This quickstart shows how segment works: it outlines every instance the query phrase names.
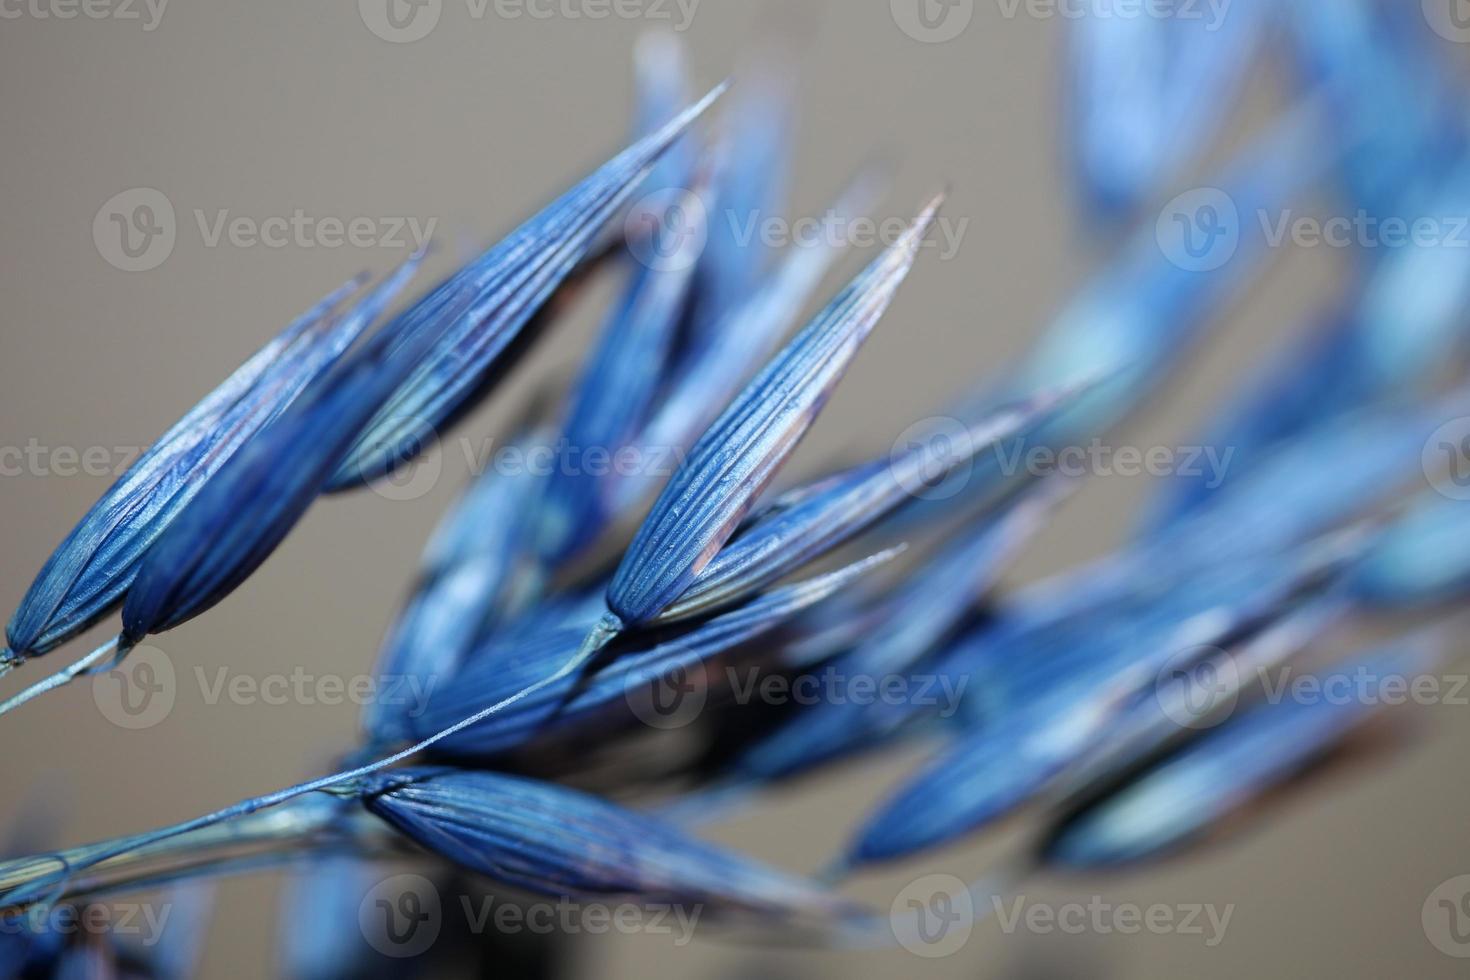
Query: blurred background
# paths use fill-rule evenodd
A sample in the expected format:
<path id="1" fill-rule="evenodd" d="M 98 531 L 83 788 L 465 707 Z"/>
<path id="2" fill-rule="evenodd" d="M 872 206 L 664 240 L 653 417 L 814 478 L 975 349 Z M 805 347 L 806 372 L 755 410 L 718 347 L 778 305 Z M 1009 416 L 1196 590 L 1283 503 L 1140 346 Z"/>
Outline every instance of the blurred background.
<path id="1" fill-rule="evenodd" d="M 104 4 L 84 10 L 56 0 L 6 4 L 0 30 L 0 161 L 5 175 L 0 277 L 4 306 L 0 443 L 29 453 L 1 479 L 0 604 L 16 604 L 44 558 L 126 462 L 269 336 L 335 284 L 363 269 L 384 271 L 432 229 L 436 275 L 505 232 L 623 144 L 630 127 L 634 46 L 650 30 L 678 33 L 701 91 L 729 75 L 773 37 L 797 52 L 792 213 L 819 213 L 862 160 L 892 159 L 892 188 L 872 214 L 903 219 L 934 188 L 946 185 L 955 249 L 929 248 L 791 466 L 813 474 L 841 451 L 877 452 L 1026 347 L 1062 305 L 1140 227 L 1145 232 L 1302 97 L 1285 40 L 1269 29 L 1243 52 L 1228 94 L 1179 117 L 1204 129 L 1122 218 L 1077 187 L 1068 102 L 1070 5 L 987 0 L 789 1 L 774 8 L 728 0 L 629 3 L 610 15 L 590 0 L 396 3 Z M 902 950 L 815 952 L 711 935 L 680 949 L 661 936 L 573 936 L 556 968 L 566 976 L 798 977 L 1461 976 L 1465 967 L 1427 937 L 1420 910 L 1439 883 L 1470 870 L 1464 823 L 1470 796 L 1463 765 L 1470 709 L 1439 704 L 1420 712 L 1421 739 L 1390 763 L 1313 789 L 1249 832 L 1160 867 L 1097 878 L 1039 877 L 1024 887 L 1032 901 L 1233 906 L 1224 940 L 1208 948 L 1198 935 L 1005 932 L 991 917 L 953 955 L 923 960 Z M 53 801 L 50 834 L 68 844 L 181 819 L 319 771 L 355 739 L 357 707 L 307 698 L 213 704 L 194 667 L 246 676 L 364 675 L 409 584 L 424 539 L 476 465 L 453 439 L 417 470 L 415 494 L 359 493 L 319 504 L 261 571 L 211 614 L 154 640 L 182 674 L 168 712 L 137 731 L 119 727 L 82 683 L 5 722 L 0 825 L 11 824 L 41 795 Z M 1217 327 L 1114 438 L 1118 445 L 1171 446 L 1189 438 L 1217 401 L 1354 273 L 1349 249 L 1298 244 L 1273 248 L 1268 270 L 1220 310 Z M 924 756 L 905 750 L 834 768 L 706 831 L 785 869 L 816 871 L 854 820 Z M 1093 477 L 1006 576 L 1017 585 L 1109 551 L 1136 517 L 1151 477 Z M 227 879 L 217 890 L 202 975 L 276 976 L 279 875 Z M 574 370 L 617 284 L 597 280 L 506 388 L 457 430 L 474 444 L 498 438 L 541 379 Z M 1014 822 L 970 842 L 855 881 L 848 893 L 884 908 L 904 883 L 938 870 L 970 880 L 1009 852 L 1021 828 Z M 1426 57 L 1457 72 L 1470 37 L 1463 0 L 1429 1 L 1400 20 Z M 166 246 L 119 254 L 106 215 L 162 201 L 172 213 Z M 364 237 L 334 245 L 318 234 L 322 218 L 368 220 Z M 296 214 L 306 231 L 269 242 L 249 233 Z M 1304 215 L 1332 214 L 1330 198 L 1309 189 L 1294 206 Z M 850 255 L 822 297 L 859 261 Z M 1233 15 L 1227 0 L 1200 13 Z"/>

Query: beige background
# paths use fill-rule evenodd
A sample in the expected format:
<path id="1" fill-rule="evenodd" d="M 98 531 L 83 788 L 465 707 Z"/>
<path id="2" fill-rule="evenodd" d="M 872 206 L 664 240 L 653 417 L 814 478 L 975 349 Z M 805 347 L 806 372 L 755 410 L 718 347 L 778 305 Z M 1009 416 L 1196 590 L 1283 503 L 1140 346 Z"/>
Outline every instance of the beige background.
<path id="1" fill-rule="evenodd" d="M 388 266 L 396 249 L 205 246 L 193 214 L 399 217 L 435 218 L 447 254 L 503 232 L 620 144 L 628 121 L 631 47 L 647 21 L 470 17 L 463 0 L 445 0 L 439 27 L 417 43 L 389 44 L 370 33 L 352 2 L 177 3 L 151 32 L 139 20 L 14 18 L 0 24 L 0 152 L 5 219 L 0 229 L 0 444 L 120 448 L 148 442 L 276 328 L 349 273 Z M 1059 22 L 1002 16 L 1003 5 L 981 0 L 965 33 L 947 44 L 920 44 L 899 30 L 885 2 L 833 2 L 809 9 L 794 194 L 798 210 L 817 210 L 858 159 L 876 148 L 898 148 L 902 164 L 882 216 L 901 215 L 941 181 L 954 186 L 948 215 L 971 220 L 960 254 L 945 263 L 928 254 L 821 421 L 802 459 L 841 443 L 877 447 L 1030 338 L 1094 261 L 1074 222 L 1056 158 Z M 1470 800 L 1463 764 L 1466 709 L 1426 710 L 1424 744 L 1373 774 L 1293 802 L 1260 831 L 1170 867 L 1098 881 L 1034 883 L 1032 899 L 1235 903 L 1225 942 L 1205 950 L 1196 936 L 1004 936 L 993 921 L 978 928 L 961 954 L 931 963 L 895 953 L 795 954 L 706 941 L 678 951 L 659 938 L 583 938 L 577 949 L 586 976 L 874 976 L 1462 976 L 1464 966 L 1434 950 L 1420 927 L 1420 904 L 1441 880 L 1470 871 L 1464 821 Z M 261 677 L 297 667 L 350 676 L 367 670 L 430 526 L 464 477 L 464 456 L 451 450 L 432 493 L 405 503 L 366 493 L 321 504 L 256 577 L 210 614 L 158 640 L 184 679 L 173 711 L 155 728 L 124 732 L 101 716 L 85 684 L 3 721 L 0 826 L 42 791 L 64 801 L 57 836 L 70 843 L 185 817 L 315 771 L 355 736 L 352 705 L 209 705 L 191 680 L 193 664 Z M 1178 441 L 1235 374 L 1296 321 L 1337 272 L 1337 260 L 1321 252 L 1289 255 L 1128 438 L 1141 446 Z M 913 763 L 906 757 L 831 773 L 711 833 L 792 869 L 815 868 L 856 815 Z M 28 474 L 0 479 L 0 606 L 12 607 L 52 546 L 110 481 L 97 477 Z M 94 214 L 113 194 L 136 186 L 161 190 L 179 217 L 175 251 L 153 271 L 123 273 L 102 260 L 91 236 Z M 205 973 L 249 978 L 273 973 L 276 881 L 266 876 L 221 886 Z M 1097 479 L 1023 561 L 1016 578 L 1031 576 L 1109 547 L 1146 487 L 1140 480 Z M 699 84 L 720 80 L 758 29 L 757 4 L 703 0 L 686 35 Z M 906 880 L 937 869 L 971 877 L 1005 849 L 990 839 L 858 883 L 852 894 L 884 904 Z M 538 352 L 537 371 L 575 362 L 596 315 L 585 306 Z M 1278 98 L 1271 71 L 1258 72 L 1234 132 L 1246 132 Z M 462 431 L 476 439 L 496 434 L 525 376 Z"/>

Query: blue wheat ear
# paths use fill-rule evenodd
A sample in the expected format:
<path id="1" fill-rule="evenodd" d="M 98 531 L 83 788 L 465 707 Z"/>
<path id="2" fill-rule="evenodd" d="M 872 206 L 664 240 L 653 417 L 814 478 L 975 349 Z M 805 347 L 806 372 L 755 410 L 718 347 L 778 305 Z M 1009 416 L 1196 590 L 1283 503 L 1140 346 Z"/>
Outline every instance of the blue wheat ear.
<path id="1" fill-rule="evenodd" d="M 463 413 L 489 386 L 526 326 L 556 288 L 588 252 L 602 228 L 639 185 L 653 163 L 725 90 L 721 85 L 656 132 L 623 151 L 469 265 L 448 278 L 386 329 L 397 329 L 402 321 L 417 320 L 440 336 L 417 369 L 383 405 L 340 464 L 328 489 L 343 490 L 383 475 L 415 455 L 430 436 Z M 450 298 L 470 295 L 469 304 L 450 306 Z"/>
<path id="2" fill-rule="evenodd" d="M 1069 298 L 1027 350 L 1005 369 L 983 379 L 950 413 L 962 421 L 975 420 L 998 405 L 1039 391 L 1098 377 L 1104 378 L 1075 405 L 1017 445 L 1061 449 L 1103 434 L 1138 411 L 1199 341 L 1223 322 L 1222 310 L 1261 279 L 1281 250 L 1268 248 L 1265 236 L 1247 222 L 1229 256 L 1217 267 L 1197 271 L 1183 267 L 1161 249 L 1156 227 L 1150 221 L 1121 243 L 1117 257 L 1094 274 Z M 1210 178 L 1242 215 L 1277 214 L 1314 183 L 1341 155 L 1344 147 L 1325 130 L 1317 102 L 1305 102 L 1283 115 Z M 980 462 L 962 492 L 923 503 L 914 513 L 943 512 L 1000 492 L 1010 481 L 998 458 Z"/>
<path id="3" fill-rule="evenodd" d="M 1338 166 L 1349 200 L 1343 203 L 1380 217 L 1408 213 L 1397 210 L 1405 190 L 1465 149 L 1466 136 L 1461 79 L 1433 49 L 1417 9 L 1365 0 L 1344 0 L 1328 19 L 1310 2 L 1293 2 L 1283 6 L 1284 22 L 1299 86 L 1327 98 L 1332 127 L 1351 147 Z"/>
<path id="4" fill-rule="evenodd" d="M 401 684 L 410 678 L 434 685 L 452 676 L 483 636 L 499 626 L 510 605 L 524 539 L 528 536 L 524 516 L 540 483 L 530 472 L 501 473 L 490 465 L 463 494 L 439 524 L 425 552 L 418 582 L 384 638 L 375 673 L 384 684 Z M 363 707 L 362 725 L 375 741 L 390 744 L 404 738 L 396 705 L 378 698 Z M 540 443 L 547 430 L 541 429 L 512 440 L 514 447 Z"/>
<path id="5" fill-rule="evenodd" d="M 1104 794 L 1069 812 L 1064 811 L 1043 836 L 1036 855 L 1045 865 L 1071 869 L 1095 869 L 1136 862 L 1168 854 L 1208 833 L 1225 819 L 1286 782 L 1341 743 L 1386 703 L 1379 691 L 1371 687 L 1355 698 L 1323 698 L 1262 704 L 1226 721 Z M 1323 690 L 1358 690 L 1357 679 L 1366 678 L 1372 685 L 1407 682 L 1442 663 L 1444 637 L 1437 631 L 1412 637 L 1317 675 Z"/>
<path id="6" fill-rule="evenodd" d="M 327 980 L 334 977 L 369 976 L 393 962 L 364 941 L 360 919 L 360 907 L 364 900 L 383 879 L 382 871 L 370 861 L 351 855 L 336 855 L 313 860 L 291 876 L 281 905 L 280 918 L 281 945 L 279 958 L 281 975 L 292 980 Z"/>
<path id="7" fill-rule="evenodd" d="M 866 593 L 848 588 L 817 608 L 826 609 L 839 600 L 830 615 L 839 620 L 855 620 L 862 625 L 845 638 L 822 622 L 793 624 L 800 663 L 783 652 L 781 664 L 804 668 L 816 664 L 849 684 L 866 677 L 876 691 L 887 678 L 916 676 L 977 613 L 977 607 L 1003 570 L 1073 488 L 1072 481 L 1040 481 L 998 513 L 958 529 L 953 540 L 911 570 L 899 584 Z M 765 784 L 806 773 L 832 761 L 889 745 L 908 715 L 879 711 L 876 704 L 843 699 L 808 704 L 720 765 L 711 784 L 665 806 L 661 812 L 684 824 L 723 817 L 754 799 Z M 811 650 L 835 643 L 837 655 L 812 657 Z M 916 688 L 930 689 L 931 674 L 916 679 Z"/>
<path id="8" fill-rule="evenodd" d="M 937 197 L 925 207 L 910 229 L 782 350 L 708 429 L 670 481 L 639 530 L 613 578 L 607 596 L 611 630 L 650 622 L 676 601 L 717 553 L 803 436 L 907 274 L 940 203 Z"/>
<path id="9" fill-rule="evenodd" d="M 1057 612 L 1098 607 L 1148 577 L 1166 586 L 1206 565 L 1230 559 L 1262 556 L 1298 545 L 1377 506 L 1421 474 L 1422 454 L 1427 439 L 1445 419 L 1465 414 L 1465 393 L 1459 390 L 1432 401 L 1394 403 L 1329 417 L 1242 465 L 1243 473 L 1227 479 L 1198 506 L 1156 526 L 1150 521 L 1138 539 L 1096 566 L 1065 576 L 1027 602 L 1042 619 L 1055 618 Z M 1171 488 L 1164 489 L 1165 500 L 1174 500 Z"/>
<path id="10" fill-rule="evenodd" d="M 797 72 L 789 52 L 767 50 L 759 59 L 759 71 L 737 71 L 738 86 L 717 138 L 711 194 L 710 224 L 704 259 L 697 269 L 687 342 L 692 357 L 722 341 L 728 317 L 750 299 L 765 278 L 774 250 L 755 233 L 760 221 L 786 213 L 785 202 L 795 124 L 793 100 L 788 97 Z"/>
<path id="11" fill-rule="evenodd" d="M 1204 150 L 1231 108 L 1273 14 L 1271 2 L 1247 0 L 1221 14 L 1219 23 L 1175 17 L 1122 18 L 1098 13 L 1081 16 L 1068 23 L 1068 80 L 1065 103 L 1070 159 L 1089 218 L 1108 222 L 1131 219 L 1161 185 L 1169 187 L 1178 171 Z"/>
<path id="12" fill-rule="evenodd" d="M 691 140 L 685 138 L 661 159 L 645 186 L 650 207 L 636 217 L 652 225 L 646 246 L 655 256 L 642 256 L 602 329 L 565 406 L 560 435 L 568 447 L 601 449 L 610 454 L 629 446 L 650 413 L 663 384 L 680 325 L 688 309 L 695 274 L 708 233 L 707 211 L 685 206 L 684 196 L 699 200 L 707 196 Z M 529 512 L 536 527 L 531 544 L 542 575 L 594 542 L 618 513 L 611 499 L 608 475 L 587 473 L 584 467 L 557 466 L 550 474 L 539 501 Z M 682 103 L 685 82 L 681 48 L 673 40 L 648 40 L 640 47 L 638 113 L 640 132 L 652 132 L 667 124 Z M 669 197 L 667 213 L 654 213 L 661 197 Z"/>
<path id="13" fill-rule="evenodd" d="M 1362 513 L 1423 474 L 1423 450 L 1433 433 L 1446 421 L 1470 411 L 1470 391 L 1457 391 L 1438 399 L 1352 412 L 1317 425 L 1267 454 L 1235 480 L 1227 480 L 1207 506 L 1141 541 L 1141 551 L 1151 560 L 1176 564 L 1290 546 Z"/>
<path id="14" fill-rule="evenodd" d="M 485 757 L 520 747 L 534 739 L 582 733 L 595 728 L 601 735 L 635 720 L 629 709 L 629 697 L 665 677 L 698 669 L 721 654 L 761 639 L 799 613 L 848 586 L 897 554 L 891 549 L 825 575 L 772 590 L 735 609 L 671 636 L 631 634 L 608 650 L 611 661 L 580 680 L 568 675 L 440 742 L 438 751 L 457 757 Z M 552 674 L 577 652 L 586 629 L 571 625 L 534 636 L 512 634 L 490 640 L 449 683 L 434 687 L 422 712 L 409 720 L 413 737 L 431 734 L 473 713 L 480 706 L 503 701 Z"/>
<path id="15" fill-rule="evenodd" d="M 47 561 L 6 628 L 10 649 L 3 659 L 16 661 L 46 653 L 100 620 L 118 603 L 134 579 L 140 557 L 210 478 L 257 432 L 285 409 L 311 380 L 329 368 L 373 318 L 385 295 L 372 293 L 342 313 L 337 310 L 363 283 L 361 276 L 333 292 L 280 333 L 154 443 L 85 516 Z M 384 284 L 390 294 L 413 270 L 417 257 Z"/>
<path id="16" fill-rule="evenodd" d="M 1359 281 L 1314 325 L 1249 376 L 1195 441 L 1199 445 L 1230 448 L 1232 458 L 1228 476 L 1232 481 L 1291 438 L 1309 437 L 1312 430 L 1338 416 L 1412 396 L 1428 387 L 1446 358 L 1466 349 L 1466 316 L 1470 311 L 1470 249 L 1442 242 L 1425 245 L 1410 243 L 1376 260 L 1366 260 Z M 1398 213 L 1431 216 L 1449 223 L 1470 211 L 1470 158 L 1459 157 L 1443 176 L 1412 184 L 1400 194 Z M 1174 476 L 1147 514 L 1146 530 L 1154 530 L 1183 518 L 1220 491 L 1204 477 Z"/>
<path id="17" fill-rule="evenodd" d="M 718 327 L 696 343 L 686 342 L 671 367 L 665 390 L 632 444 L 652 450 L 685 450 L 693 444 L 776 348 L 782 335 L 792 326 L 828 271 L 849 245 L 848 236 L 835 236 L 835 240 L 794 246 L 787 251 L 744 299 L 722 313 Z M 860 170 L 825 213 L 825 220 L 837 226 L 864 211 L 877 196 L 882 177 L 875 167 Z M 609 488 L 611 509 L 621 514 L 646 503 L 660 487 L 662 476 L 651 467 L 620 476 Z M 708 249 L 700 262 L 711 261 Z"/>
<path id="18" fill-rule="evenodd" d="M 367 809 L 436 855 L 510 885 L 549 896 L 626 896 L 649 902 L 705 907 L 712 912 L 740 912 L 761 915 L 832 917 L 852 914 L 855 907 L 818 886 L 695 839 L 662 822 L 586 794 L 547 783 L 484 772 L 448 769 L 413 769 L 373 776 L 356 789 Z"/>
<path id="19" fill-rule="evenodd" d="M 297 322 L 174 428 L 95 509 L 57 553 L 12 624 L 13 659 L 26 649 L 84 629 L 124 596 L 150 554 L 153 572 L 147 596 L 128 595 L 123 634 L 116 643 L 124 650 L 144 636 L 176 625 L 218 601 L 265 559 L 318 493 L 379 475 L 412 455 L 420 439 L 465 403 L 472 390 L 484 390 L 497 358 L 588 248 L 593 237 L 662 151 L 724 90 L 722 86 L 652 136 L 630 147 L 497 246 L 379 329 L 369 348 L 310 388 L 309 407 L 267 427 L 381 312 L 419 263 L 418 254 L 344 317 L 326 319 L 339 293 Z M 75 677 L 113 652 L 110 644 L 0 706 L 0 714 Z M 238 495 L 262 488 L 280 495 L 280 499 L 237 498 L 255 507 L 254 524 L 230 513 Z M 216 534 L 222 543 L 215 553 L 204 554 Z M 187 530 L 175 530 L 187 516 Z"/>
<path id="20" fill-rule="evenodd" d="M 1470 509 L 1463 500 L 1449 498 L 1428 490 L 1412 500 L 1403 513 L 1394 518 L 1370 544 L 1350 576 L 1353 592 L 1362 600 L 1376 606 L 1407 607 L 1440 602 L 1462 596 L 1470 582 Z"/>
<path id="21" fill-rule="evenodd" d="M 837 547 L 904 505 L 925 487 L 999 442 L 1040 426 L 1080 394 L 1080 387 L 1037 395 L 1024 402 L 1001 409 L 968 431 L 958 447 L 946 440 L 924 440 L 895 453 L 787 493 L 736 535 L 698 574 L 680 597 L 657 616 L 660 623 L 703 614 L 739 600 Z"/>
<path id="22" fill-rule="evenodd" d="M 1136 232 L 1116 261 L 1090 281 L 1065 307 L 1009 377 L 1009 391 L 1018 392 L 1065 383 L 1107 368 L 1117 369 L 1118 376 L 1099 386 L 1077 409 L 1058 420 L 1055 437 L 1064 442 L 1075 433 L 1101 431 L 1131 411 L 1213 322 L 1218 324 L 1220 311 L 1232 296 L 1248 289 L 1275 257 L 1258 228 L 1242 228 L 1235 250 L 1218 267 L 1198 271 L 1177 265 L 1178 256 L 1164 255 L 1153 224 Z M 1284 115 L 1211 178 L 1242 214 L 1277 213 L 1319 178 L 1341 151 L 1325 134 L 1317 103 L 1307 103 Z"/>
<path id="23" fill-rule="evenodd" d="M 1194 234 L 1178 255 L 1162 232 L 1171 219 L 1218 243 L 1185 194 L 1123 241 L 1031 349 L 949 411 L 971 438 L 959 447 L 935 436 L 779 494 L 768 490 L 899 289 L 936 217 L 937 199 L 783 348 L 782 341 L 851 235 L 775 252 L 759 237 L 762 220 L 781 214 L 792 133 L 789 59 L 743 84 L 713 146 L 691 130 L 719 89 L 688 109 L 682 51 L 667 37 L 641 46 L 634 143 L 493 247 L 393 316 L 382 316 L 422 258 L 416 254 L 374 289 L 354 280 L 293 324 L 158 441 L 57 549 L 11 622 L 0 671 L 49 650 L 122 605 L 120 637 L 0 706 L 0 714 L 222 601 L 267 558 L 322 493 L 358 487 L 391 471 L 490 392 L 594 265 L 619 261 L 628 279 L 560 409 L 535 402 L 512 429 L 514 444 L 686 455 L 666 487 L 662 469 L 486 472 L 439 525 L 376 666 L 383 693 L 362 714 L 366 737 L 339 770 L 156 830 L 0 863 L 0 915 L 184 878 L 342 854 L 358 864 L 319 865 L 294 933 L 341 971 L 383 972 L 355 955 L 365 862 L 419 850 L 508 886 L 555 897 L 622 897 L 799 924 L 891 945 L 906 923 L 864 914 L 823 888 L 688 837 L 665 822 L 553 782 L 566 761 L 623 796 L 692 777 L 705 789 L 670 809 L 710 814 L 774 781 L 914 734 L 936 738 L 940 749 L 855 828 L 835 874 L 953 843 L 1029 805 L 1041 831 L 1011 874 L 971 887 L 979 901 L 1041 866 L 1094 870 L 1174 852 L 1277 789 L 1370 716 L 1373 698 L 1233 707 L 1262 671 L 1282 668 L 1348 616 L 1463 597 L 1470 585 L 1470 527 L 1463 504 L 1426 495 L 1393 512 L 1393 495 L 1424 475 L 1442 491 L 1425 439 L 1470 409 L 1467 387 L 1437 397 L 1438 368 L 1461 350 L 1470 264 L 1456 249 L 1412 247 L 1356 265 L 1336 319 L 1234 397 L 1211 429 L 1226 456 L 1217 489 L 1179 485 L 1143 530 L 1101 559 L 1010 592 L 996 579 L 1076 482 L 1006 469 L 1014 448 L 1074 449 L 1133 414 L 1279 250 L 1252 218 L 1286 214 L 1323 173 L 1337 171 L 1354 207 L 1374 215 L 1464 212 L 1470 168 L 1457 91 L 1412 37 L 1424 18 L 1363 0 L 1342 0 L 1335 20 L 1293 0 L 1283 10 L 1309 93 L 1212 179 L 1240 233 L 1216 266 L 1198 268 Z M 1208 144 L 1276 8 L 1264 0 L 1238 0 L 1214 35 L 1187 20 L 1090 18 L 1073 25 L 1073 81 L 1071 93 L 1076 176 L 1104 219 L 1132 214 Z M 671 741 L 704 750 L 669 766 L 585 767 L 581 758 L 665 714 L 659 691 L 692 695 L 699 728 Z M 127 972 L 120 944 L 69 944 L 48 933 L 27 944 L 0 928 L 0 976 L 24 960 L 28 972 Z M 870 685 L 812 703 L 743 704 L 726 666 L 786 675 L 809 668 Z M 1415 673 L 1437 663 L 1435 636 L 1341 665 L 1343 679 Z M 1196 670 L 1228 678 L 1202 729 L 1193 724 Z M 829 213 L 833 223 L 867 211 L 874 181 L 862 173 Z M 914 533 L 933 550 L 900 572 L 883 546 Z M 842 547 L 867 558 L 793 583 L 782 581 Z M 605 232 L 640 187 L 667 199 L 632 211 L 619 244 Z M 887 678 L 924 683 L 948 700 L 882 697 Z M 631 263 L 651 241 L 663 262 Z"/>
<path id="24" fill-rule="evenodd" d="M 1439 626 L 1394 642 L 1388 647 L 1350 659 L 1315 676 L 1321 690 L 1354 690 L 1362 697 L 1269 701 L 1228 714 L 1209 727 L 1179 730 L 1177 720 L 1165 739 L 1144 738 L 1136 754 L 1116 753 L 1112 737 L 1098 745 L 1103 764 L 1061 785 L 1044 803 L 1039 830 L 1019 854 L 968 887 L 978 909 L 991 906 L 989 900 L 1013 892 L 1036 871 L 1097 873 L 1172 856 L 1236 824 L 1244 811 L 1264 809 L 1317 763 L 1332 755 L 1385 706 L 1379 687 L 1389 682 L 1401 687 L 1443 663 L 1446 631 Z M 1309 603 L 1247 643 L 1236 656 L 1260 656 L 1257 666 L 1286 661 L 1324 624 L 1336 619 L 1331 603 Z M 1157 713 L 1160 706 L 1150 703 L 1145 710 Z"/>
<path id="25" fill-rule="evenodd" d="M 1312 588 L 1324 572 L 1316 555 L 1297 555 L 1285 560 L 1275 555 L 1193 575 L 1189 590 L 1157 589 L 1134 600 L 1129 607 L 1104 607 L 1031 632 L 994 639 L 990 645 L 961 644 L 940 669 L 972 678 L 966 697 L 988 699 L 989 704 L 969 708 L 981 716 L 969 720 L 961 713 L 961 730 L 956 740 L 880 806 L 858 833 L 843 860 L 853 866 L 892 859 L 944 844 L 996 821 L 1029 800 L 1102 738 L 1130 703 L 1144 694 L 1179 652 L 1225 642 L 1251 624 L 1281 615 L 1304 588 Z M 1005 655 L 1001 663 L 978 661 L 976 656 Z"/>
<path id="26" fill-rule="evenodd" d="M 193 501 L 149 551 L 123 607 L 123 643 L 131 646 L 146 636 L 171 629 L 213 606 L 243 582 L 275 549 L 320 494 L 325 483 L 365 423 L 420 362 L 439 337 L 434 331 L 384 329 L 349 357 L 239 453 Z M 446 305 L 451 312 L 463 312 L 471 298 L 463 295 Z"/>
<path id="27" fill-rule="evenodd" d="M 992 586 L 1007 563 L 1043 525 L 1071 487 L 1064 483 L 1043 483 L 997 517 L 976 522 L 914 571 L 887 601 L 879 621 L 870 625 L 861 642 L 831 663 L 843 676 L 879 678 L 913 671 L 942 645 L 973 611 L 981 596 Z M 851 701 L 821 702 L 811 706 L 752 746 L 729 765 L 736 779 L 748 782 L 783 778 L 878 742 L 893 729 L 869 706 Z"/>
<path id="28" fill-rule="evenodd" d="M 517 697 L 526 697 L 577 672 L 592 656 L 625 629 L 650 623 L 677 598 L 736 530 L 754 502 L 807 431 L 864 340 L 881 317 L 910 268 L 942 201 L 942 194 L 930 200 L 906 232 L 850 284 L 777 355 L 705 432 L 666 486 L 628 548 L 606 592 L 606 612 L 589 631 L 574 658 Z"/>
<path id="29" fill-rule="evenodd" d="M 74 679 L 114 647 L 119 659 L 146 636 L 172 628 L 213 606 L 247 578 L 281 542 L 321 492 L 323 483 L 365 420 L 417 362 L 433 334 L 405 338 L 380 330 L 358 349 L 344 357 L 217 470 L 143 553 L 122 607 L 123 629 L 116 640 L 0 704 L 0 714 Z M 397 287 L 392 280 L 379 289 L 382 294 Z"/>

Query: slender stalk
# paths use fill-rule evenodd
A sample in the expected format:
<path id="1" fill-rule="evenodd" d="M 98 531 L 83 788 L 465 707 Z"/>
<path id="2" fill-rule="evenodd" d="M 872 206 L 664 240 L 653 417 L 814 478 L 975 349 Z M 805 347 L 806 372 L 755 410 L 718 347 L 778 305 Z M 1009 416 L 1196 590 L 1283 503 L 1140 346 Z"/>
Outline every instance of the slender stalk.
<path id="1" fill-rule="evenodd" d="M 202 856 L 164 868 L 137 869 L 121 877 L 99 876 L 69 881 L 65 896 L 67 900 L 96 901 L 118 893 L 149 891 L 206 878 L 248 874 L 305 865 L 321 857 L 349 855 L 364 860 L 373 860 L 393 856 L 392 852 L 366 847 L 349 839 L 318 840 L 303 836 L 300 840 L 278 842 L 275 847 L 255 853 Z"/>
<path id="2" fill-rule="evenodd" d="M 225 822 L 243 818 L 313 792 L 327 792 L 341 796 L 355 796 L 352 783 L 368 775 L 401 762 L 576 672 L 620 632 L 621 623 L 609 614 L 594 627 L 575 656 L 549 676 L 419 742 L 376 761 L 239 802 L 228 807 L 158 830 L 26 861 L 49 864 L 51 871 L 29 874 L 24 882 L 9 887 L 0 876 L 0 906 L 26 905 L 41 901 L 78 871 L 98 866 L 127 854 L 206 829 Z"/>
<path id="3" fill-rule="evenodd" d="M 64 686 L 87 672 L 101 661 L 110 658 L 122 659 L 130 648 L 121 646 L 121 636 L 114 636 L 110 640 L 69 666 L 32 685 L 0 704 L 0 716 L 5 714 L 25 703 L 51 690 Z M 0 665 L 0 675 L 6 672 L 12 665 L 8 662 Z"/>
<path id="4" fill-rule="evenodd" d="M 0 862 L 0 889 L 17 888 L 56 874 L 58 868 L 95 867 L 108 875 L 107 884 L 115 884 L 113 874 L 121 874 L 123 883 L 138 875 L 156 873 L 159 862 L 184 856 L 196 859 L 222 849 L 264 844 L 280 845 L 301 841 L 340 825 L 341 809 L 321 800 L 322 805 L 290 806 L 227 824 L 205 828 L 160 841 L 151 833 L 132 835 L 68 849 L 51 854 Z M 112 856 L 98 858 L 103 852 Z"/>

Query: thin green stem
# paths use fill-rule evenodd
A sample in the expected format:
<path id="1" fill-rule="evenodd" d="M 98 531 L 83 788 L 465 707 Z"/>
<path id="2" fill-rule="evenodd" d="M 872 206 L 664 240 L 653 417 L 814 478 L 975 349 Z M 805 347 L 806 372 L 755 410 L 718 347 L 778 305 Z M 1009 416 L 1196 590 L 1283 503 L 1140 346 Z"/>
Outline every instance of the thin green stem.
<path id="1" fill-rule="evenodd" d="M 67 667 L 34 684 L 0 704 L 0 716 L 5 714 L 25 703 L 47 692 L 65 685 L 87 672 L 104 659 L 124 657 L 130 648 L 122 646 L 121 636 L 115 636 L 106 643 Z"/>

